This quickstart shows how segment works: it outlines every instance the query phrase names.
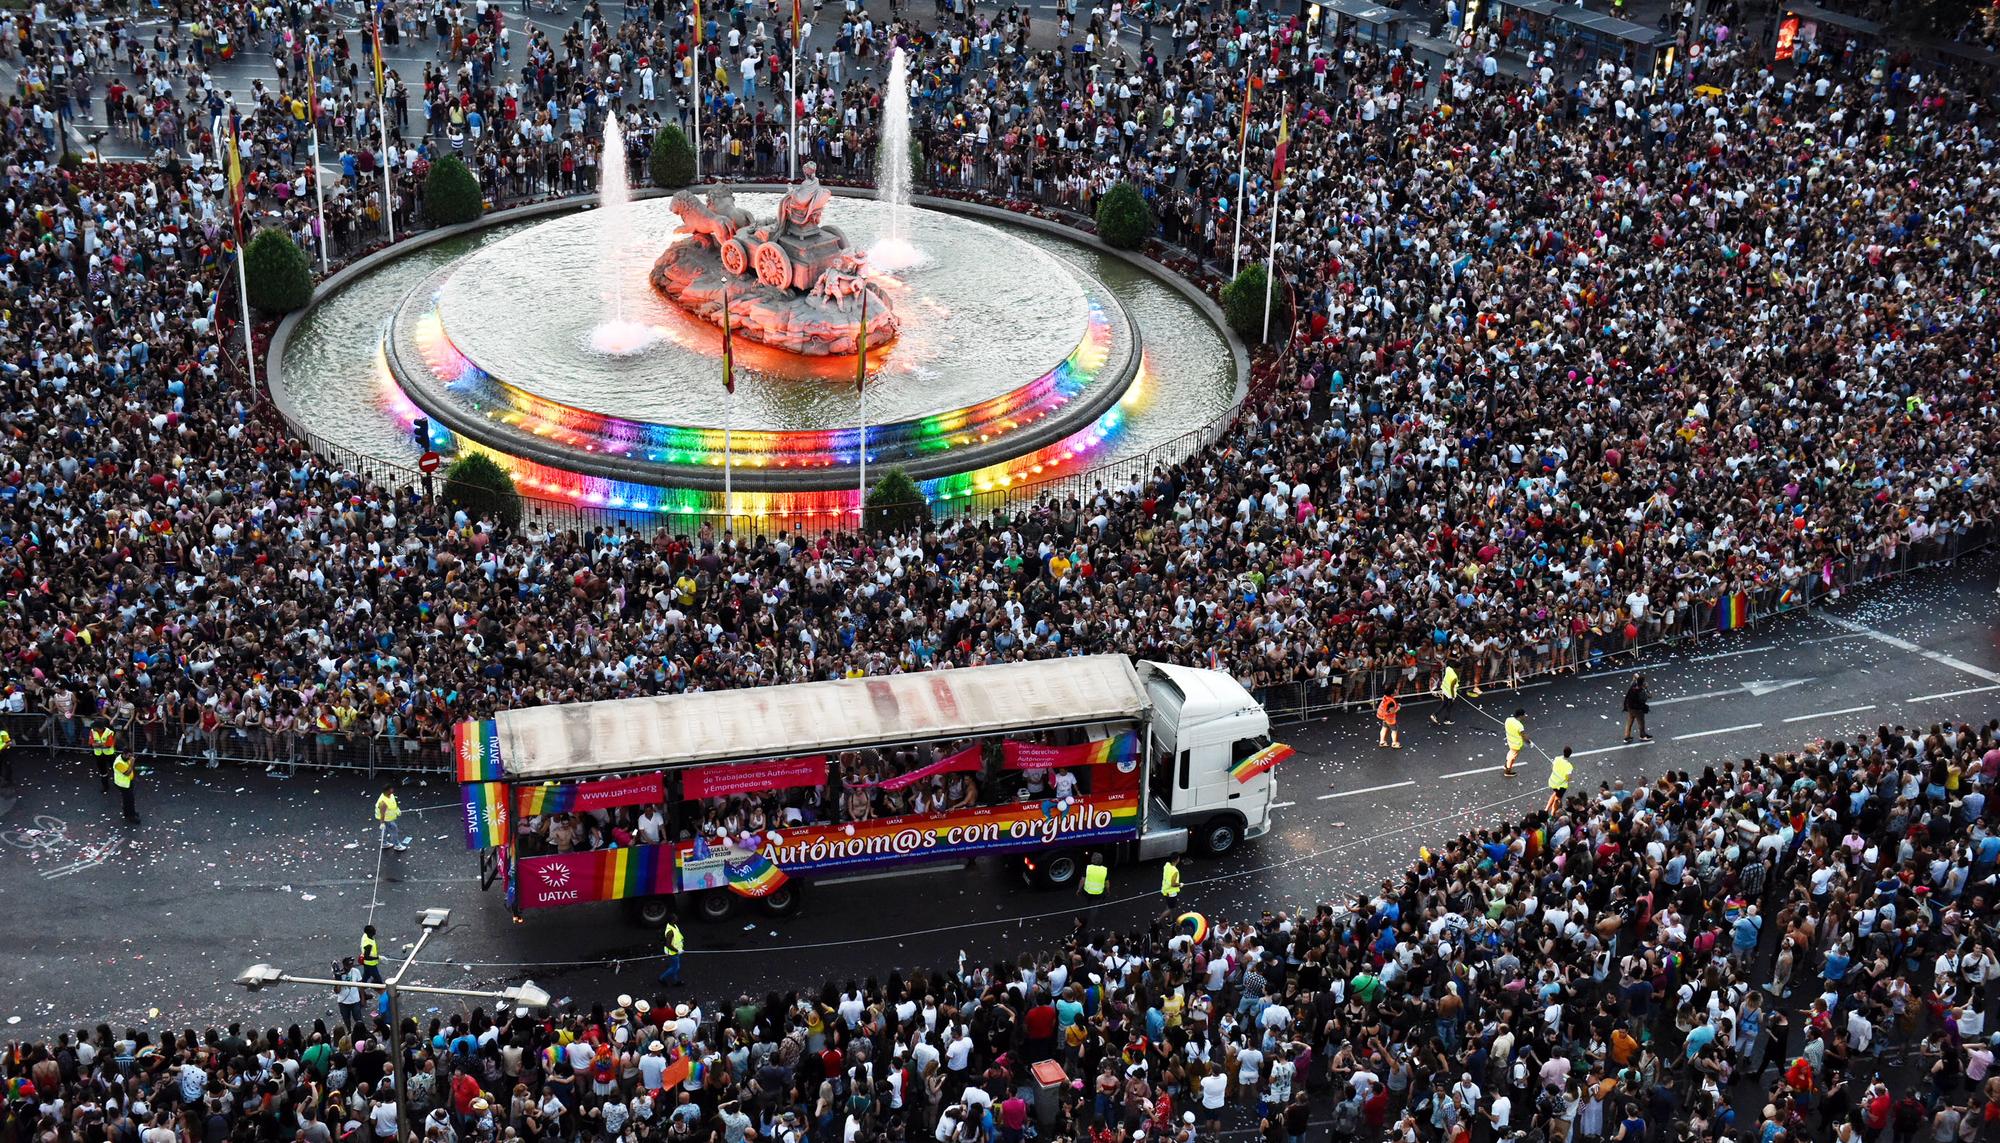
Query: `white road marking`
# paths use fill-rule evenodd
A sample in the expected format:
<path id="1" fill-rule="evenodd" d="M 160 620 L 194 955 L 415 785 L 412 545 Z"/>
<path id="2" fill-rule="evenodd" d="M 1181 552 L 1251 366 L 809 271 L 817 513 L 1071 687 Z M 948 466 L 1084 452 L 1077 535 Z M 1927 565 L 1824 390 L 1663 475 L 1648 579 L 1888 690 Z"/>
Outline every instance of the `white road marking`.
<path id="1" fill-rule="evenodd" d="M 1905 700 L 1908 703 L 1916 703 L 2000 690 L 2000 684 L 1969 688 L 1915 697 Z"/>
<path id="2" fill-rule="evenodd" d="M 965 867 L 962 861 L 953 861 L 946 864 L 932 865 L 916 868 L 855 875 L 834 878 L 816 879 L 815 884 L 822 886 L 856 883 L 906 877 L 928 875 L 951 871 L 962 871 Z"/>
<path id="3" fill-rule="evenodd" d="M 1284 802 L 1275 803 L 1270 807 L 1273 809 L 1294 807 L 1297 803 L 1294 801 L 1286 801 Z"/>
<path id="4" fill-rule="evenodd" d="M 1994 684 L 2000 684 L 2000 673 L 1930 649 L 1892 634 L 1874 629 L 1851 620 L 1823 614 L 1819 618 L 1828 623 L 1855 634 L 1865 635 L 1879 642 L 1922 657 Z"/>
<path id="5" fill-rule="evenodd" d="M 1876 704 L 1870 703 L 1836 710 L 1789 717 L 1781 720 L 1786 723 L 1793 723 L 1833 717 L 1861 712 L 1874 709 Z"/>
<path id="6" fill-rule="evenodd" d="M 1712 661 L 1727 658 L 1768 652 L 1776 649 L 1776 646 L 1764 646 L 1723 652 L 1691 658 L 1688 662 L 1693 663 Z"/>
<path id="7" fill-rule="evenodd" d="M 1673 741 L 1680 741 L 1717 735 L 1758 728 L 1762 726 L 1761 722 L 1714 729 L 1674 736 Z"/>
<path id="8" fill-rule="evenodd" d="M 1346 791 L 1343 791 L 1319 795 L 1316 800 L 1329 800 L 1361 795 L 1378 792 L 1410 786 L 1415 784 L 1414 779 Z"/>
<path id="9" fill-rule="evenodd" d="M 1652 740 L 1641 739 L 1637 741 L 1572 753 L 1572 759 L 1612 753 L 1652 745 Z"/>
<path id="10" fill-rule="evenodd" d="M 1463 770 L 1446 773 L 1437 776 L 1442 780 L 1500 771 L 1505 768 L 1503 764 L 1494 765 Z"/>
<path id="11" fill-rule="evenodd" d="M 1758 697 L 1811 682 L 1811 678 L 1771 680 L 1753 680 L 1726 689 L 1652 700 L 1651 706 L 1670 705 L 1703 699 L 1716 698 L 1746 693 L 1753 697 Z"/>

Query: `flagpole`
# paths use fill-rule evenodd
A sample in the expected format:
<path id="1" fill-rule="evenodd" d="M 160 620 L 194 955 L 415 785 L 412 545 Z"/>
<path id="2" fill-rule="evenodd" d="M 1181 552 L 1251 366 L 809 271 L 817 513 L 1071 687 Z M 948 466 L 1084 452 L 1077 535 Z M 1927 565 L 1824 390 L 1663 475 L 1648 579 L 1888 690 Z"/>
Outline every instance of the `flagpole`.
<path id="1" fill-rule="evenodd" d="M 319 249 L 322 277 L 328 273 L 328 258 L 322 171 L 320 165 L 320 153 L 316 111 L 309 118 L 309 128 L 312 133 L 312 148 L 313 180 L 315 188 L 319 235 Z"/>
<path id="2" fill-rule="evenodd" d="M 252 323 L 250 306 L 248 301 L 246 261 L 238 202 L 235 196 L 238 192 L 237 187 L 231 187 L 228 208 L 232 218 L 232 232 L 235 238 L 235 257 L 239 287 L 239 297 L 242 313 L 246 373 L 252 390 L 257 386 L 257 373 L 252 340 Z M 233 125 L 229 132 L 230 137 L 226 145 L 221 132 L 217 132 L 217 144 L 218 160 L 223 162 L 225 173 L 230 169 L 227 161 L 223 160 L 222 147 L 236 147 Z M 225 112 L 225 121 L 229 113 Z"/>
<path id="3" fill-rule="evenodd" d="M 1246 73 L 1243 111 L 1239 135 L 1239 163 L 1238 178 L 1235 190 L 1235 234 L 1233 244 L 1231 278 L 1235 277 L 1240 268 L 1240 256 L 1242 240 L 1243 206 L 1247 184 L 1247 144 L 1253 79 Z"/>
<path id="4" fill-rule="evenodd" d="M 702 180 L 701 169 L 701 107 L 703 100 L 702 72 L 704 65 L 700 40 L 698 32 L 693 64 L 693 80 L 694 84 L 693 103 L 694 107 L 693 114 L 694 137 L 693 141 L 694 165 L 694 180 L 697 184 Z"/>
<path id="5" fill-rule="evenodd" d="M 307 49 L 307 77 L 308 123 L 311 134 L 313 174 L 319 235 L 319 251 L 322 277 L 328 274 L 328 238 L 326 230 L 322 173 L 320 163 L 320 143 L 318 131 L 318 114 L 315 58 L 318 46 L 309 42 Z"/>
<path id="6" fill-rule="evenodd" d="M 1271 203 L 1271 223 L 1269 241 L 1267 248 L 1266 273 L 1264 296 L 1263 322 L 1260 342 L 1268 342 L 1268 336 L 1271 300 L 1273 290 L 1275 259 L 1275 245 L 1278 223 L 1278 208 L 1282 187 L 1281 183 L 1274 187 Z"/>
<path id="7" fill-rule="evenodd" d="M 385 224 L 388 242 L 392 244 L 396 241 L 393 213 L 393 176 L 390 158 L 386 114 L 385 91 L 386 84 L 380 14 L 382 7 L 378 4 L 374 32 L 374 49 L 376 64 L 376 89 L 379 133 L 383 159 L 382 169 Z"/>
<path id="8" fill-rule="evenodd" d="M 790 105 L 789 166 L 789 178 L 794 182 L 797 178 L 797 150 L 799 143 L 797 114 L 799 100 L 797 90 L 797 68 L 798 46 L 795 35 L 790 65 L 788 101 Z"/>
<path id="9" fill-rule="evenodd" d="M 733 340 L 732 336 L 729 293 L 726 287 L 723 292 L 723 368 L 728 407 L 725 422 L 725 462 L 724 466 L 725 486 L 725 534 L 732 529 L 734 512 L 733 489 L 733 426 L 736 409 L 736 389 L 733 371 Z"/>

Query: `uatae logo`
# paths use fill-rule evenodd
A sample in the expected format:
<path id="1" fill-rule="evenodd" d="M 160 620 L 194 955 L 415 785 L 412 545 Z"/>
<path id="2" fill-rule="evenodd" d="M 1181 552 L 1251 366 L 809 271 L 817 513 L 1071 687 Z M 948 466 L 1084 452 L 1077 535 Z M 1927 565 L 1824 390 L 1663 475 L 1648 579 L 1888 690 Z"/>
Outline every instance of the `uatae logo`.
<path id="1" fill-rule="evenodd" d="M 540 866 L 537 872 L 544 887 L 536 891 L 536 904 L 549 904 L 576 901 L 581 898 L 577 890 L 569 887 L 573 873 L 566 862 L 553 862 Z"/>
<path id="2" fill-rule="evenodd" d="M 569 866 L 565 863 L 551 863 L 540 870 L 542 880 L 548 887 L 558 889 L 566 887 L 570 881 L 571 873 Z"/>

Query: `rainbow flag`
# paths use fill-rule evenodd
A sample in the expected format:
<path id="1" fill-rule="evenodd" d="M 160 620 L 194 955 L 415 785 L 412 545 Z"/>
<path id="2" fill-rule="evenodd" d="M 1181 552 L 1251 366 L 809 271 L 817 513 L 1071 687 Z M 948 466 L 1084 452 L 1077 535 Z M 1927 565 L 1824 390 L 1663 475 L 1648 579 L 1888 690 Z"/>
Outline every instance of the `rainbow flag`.
<path id="1" fill-rule="evenodd" d="M 1747 593 L 1738 592 L 1732 594 L 1718 604 L 1717 612 L 1719 628 L 1724 631 L 1741 629 L 1750 623 L 1750 600 Z"/>
<path id="2" fill-rule="evenodd" d="M 1281 743 L 1272 743 L 1248 756 L 1232 767 L 1231 775 L 1239 783 L 1246 783 L 1252 779 L 1268 772 L 1297 752 L 1289 746 Z"/>
<path id="3" fill-rule="evenodd" d="M 784 885 L 788 879 L 785 873 L 763 853 L 753 852 L 742 862 L 725 862 L 724 867 L 730 889 L 739 895 L 752 898 L 766 897 Z"/>
<path id="4" fill-rule="evenodd" d="M 1137 732 L 1127 730 L 1108 738 L 1087 744 L 1084 750 L 1085 756 L 1081 764 L 1090 765 L 1109 763 L 1123 766 L 1137 758 L 1139 749 Z"/>
<path id="5" fill-rule="evenodd" d="M 504 777 L 495 720 L 464 720 L 454 727 L 454 755 L 456 780 L 462 784 L 496 781 Z"/>
<path id="6" fill-rule="evenodd" d="M 508 828 L 508 806 L 505 783 L 481 782 L 461 786 L 463 802 L 466 845 L 470 851 L 500 846 L 506 843 Z"/>
<path id="7" fill-rule="evenodd" d="M 676 889 L 673 861 L 667 846 L 653 845 L 605 851 L 598 872 L 597 895 L 580 898 L 584 900 L 632 899 L 673 893 Z"/>
<path id="8" fill-rule="evenodd" d="M 579 787 L 573 784 L 565 785 L 547 784 L 520 789 L 518 795 L 521 814 L 525 817 L 554 813 L 564 813 L 573 810 L 577 802 Z"/>

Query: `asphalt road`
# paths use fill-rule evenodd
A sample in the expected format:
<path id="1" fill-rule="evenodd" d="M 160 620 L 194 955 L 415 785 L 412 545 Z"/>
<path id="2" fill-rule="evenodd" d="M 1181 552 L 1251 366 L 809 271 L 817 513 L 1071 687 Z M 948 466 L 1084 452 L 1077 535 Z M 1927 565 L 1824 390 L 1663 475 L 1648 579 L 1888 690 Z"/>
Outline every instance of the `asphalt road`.
<path id="1" fill-rule="evenodd" d="M 437 783 L 403 793 L 417 843 L 407 854 L 381 854 L 370 815 L 374 790 L 357 776 L 305 775 L 284 783 L 239 770 L 167 770 L 141 781 L 142 827 L 128 828 L 81 762 L 48 763 L 23 757 L 21 787 L 0 799 L 0 897 L 14 906 L 0 938 L 0 958 L 18 967 L 0 1005 L 9 1035 L 146 1019 L 192 1025 L 243 1015 L 291 1021 L 332 1013 L 331 995 L 298 988 L 245 996 L 229 983 L 240 969 L 260 961 L 315 975 L 355 948 L 361 925 L 373 919 L 392 953 L 413 937 L 419 908 L 449 906 L 454 916 L 409 979 L 452 987 L 495 988 L 527 978 L 583 1003 L 649 987 L 657 970 L 655 936 L 614 903 L 537 912 L 513 924 L 495 892 L 483 894 L 457 828 L 455 788 Z M 1519 705 L 1538 745 L 1576 748 L 1578 787 L 1651 775 L 1892 723 L 1988 718 L 2000 709 L 2000 608 L 1989 558 L 1892 586 L 1646 665 L 1654 698 L 1653 743 L 1621 746 L 1618 708 L 1631 668 L 1536 684 L 1514 695 L 1490 691 L 1450 727 L 1429 728 L 1421 706 L 1407 710 L 1405 750 L 1377 749 L 1372 718 L 1346 714 L 1282 732 L 1301 752 L 1282 768 L 1278 826 L 1230 860 L 1187 862 L 1184 906 L 1223 916 L 1332 899 L 1366 889 L 1408 862 L 1419 846 L 1520 813 L 1544 798 L 1541 758 L 1503 778 L 1500 718 Z M 971 867 L 812 885 L 800 916 L 779 921 L 753 915 L 711 926 L 691 925 L 686 978 L 706 997 L 884 974 L 894 966 L 950 966 L 960 952 L 981 960 L 1044 948 L 1073 923 L 1077 898 L 1042 894 L 1012 883 L 992 860 Z M 1157 909 L 1155 867 L 1116 869 L 1105 924 L 1135 922 Z"/>

